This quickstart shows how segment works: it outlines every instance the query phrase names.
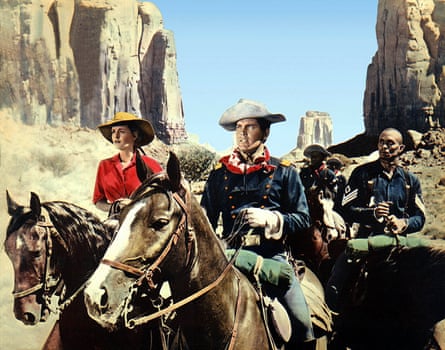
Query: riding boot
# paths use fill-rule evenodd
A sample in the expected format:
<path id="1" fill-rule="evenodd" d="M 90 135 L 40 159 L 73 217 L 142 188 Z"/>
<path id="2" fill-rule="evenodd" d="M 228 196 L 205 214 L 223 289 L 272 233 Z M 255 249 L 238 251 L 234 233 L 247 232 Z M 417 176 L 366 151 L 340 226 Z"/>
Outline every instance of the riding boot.
<path id="1" fill-rule="evenodd" d="M 347 349 L 346 344 L 346 340 L 344 339 L 343 320 L 339 314 L 334 314 L 333 317 L 333 331 L 328 341 L 328 348 L 331 350 L 343 350 Z"/>
<path id="2" fill-rule="evenodd" d="M 300 343 L 295 347 L 295 350 L 314 350 L 316 349 L 316 340 L 313 340 L 309 341 Z M 290 349 L 293 350 L 294 350 L 294 349 Z M 287 350 L 287 348 L 285 349 Z"/>

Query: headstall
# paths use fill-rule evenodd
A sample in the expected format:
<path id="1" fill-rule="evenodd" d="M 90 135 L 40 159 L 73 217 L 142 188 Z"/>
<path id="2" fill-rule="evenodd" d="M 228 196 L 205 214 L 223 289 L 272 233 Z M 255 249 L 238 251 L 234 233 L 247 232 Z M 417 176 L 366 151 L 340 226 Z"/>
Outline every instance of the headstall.
<path id="1" fill-rule="evenodd" d="M 58 290 L 62 287 L 63 281 L 60 276 L 56 278 L 54 278 L 51 272 L 51 261 L 53 250 L 53 238 L 62 246 L 66 253 L 69 253 L 69 249 L 67 243 L 54 226 L 50 218 L 48 211 L 43 207 L 41 209 L 41 214 L 35 223 L 36 229 L 46 231 L 46 238 L 45 243 L 46 255 L 44 271 L 39 283 L 31 287 L 21 291 L 15 291 L 12 293 L 14 298 L 17 299 L 36 293 L 42 289 L 43 306 L 42 311 L 46 308 L 53 312 L 56 310 L 51 310 L 50 308 L 52 293 L 51 291 Z M 65 309 L 83 288 L 84 283 L 71 297 L 66 299 L 63 303 L 59 303 L 58 309 L 61 310 Z"/>
<path id="2" fill-rule="evenodd" d="M 225 277 L 232 267 L 237 254 L 234 255 L 218 278 L 208 285 L 187 297 L 166 307 L 161 310 L 161 305 L 153 305 L 160 310 L 151 314 L 128 319 L 128 310 L 132 309 L 130 305 L 132 296 L 145 279 L 151 289 L 158 287 L 153 280 L 154 271 L 160 271 L 160 265 L 167 256 L 173 246 L 176 245 L 181 234 L 187 233 L 188 237 L 187 244 L 187 261 L 186 266 L 190 266 L 193 258 L 190 252 L 190 248 L 195 238 L 192 233 L 192 229 L 187 226 L 190 210 L 188 206 L 189 202 L 190 192 L 186 190 L 185 202 L 177 192 L 173 192 L 172 196 L 182 209 L 182 215 L 177 227 L 166 246 L 158 257 L 151 265 L 141 268 L 137 268 L 120 262 L 107 259 L 103 259 L 102 263 L 114 268 L 131 274 L 138 277 L 130 289 L 130 293 L 126 300 L 123 314 L 125 327 L 131 329 L 172 312 L 205 294 L 218 285 Z M 237 305 L 240 303 L 240 293 L 239 293 Z"/>

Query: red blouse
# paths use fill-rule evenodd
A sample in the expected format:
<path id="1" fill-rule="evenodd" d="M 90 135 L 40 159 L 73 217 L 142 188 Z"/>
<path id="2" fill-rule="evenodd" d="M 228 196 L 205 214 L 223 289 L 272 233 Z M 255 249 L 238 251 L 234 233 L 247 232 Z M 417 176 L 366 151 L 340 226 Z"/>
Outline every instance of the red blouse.
<path id="1" fill-rule="evenodd" d="M 136 165 L 136 157 L 134 155 L 129 166 L 123 169 L 120 163 L 119 153 L 114 156 L 107 159 L 101 160 L 98 167 L 94 191 L 93 198 L 93 203 L 97 203 L 99 200 L 104 199 L 111 203 L 120 198 L 128 198 L 134 190 L 138 188 L 141 183 L 137 176 Z M 144 155 L 140 156 L 149 168 L 155 173 L 157 173 L 163 170 L 160 164 L 154 159 Z"/>

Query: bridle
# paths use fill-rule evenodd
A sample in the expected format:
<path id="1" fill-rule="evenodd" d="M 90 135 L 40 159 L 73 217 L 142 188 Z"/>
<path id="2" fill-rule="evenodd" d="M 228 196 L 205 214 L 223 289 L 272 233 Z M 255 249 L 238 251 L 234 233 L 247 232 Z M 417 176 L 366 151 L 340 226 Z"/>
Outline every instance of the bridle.
<path id="1" fill-rule="evenodd" d="M 45 309 L 55 312 L 58 311 L 51 308 L 51 298 L 55 291 L 61 293 L 64 286 L 64 282 L 60 275 L 54 276 L 55 275 L 53 271 L 51 271 L 51 259 L 53 255 L 53 239 L 55 239 L 65 251 L 68 255 L 69 251 L 68 246 L 64 238 L 60 234 L 51 221 L 48 211 L 43 207 L 41 207 L 41 212 L 35 224 L 37 230 L 43 230 L 46 234 L 45 246 L 46 252 L 45 266 L 44 267 L 43 275 L 40 279 L 40 282 L 33 286 L 24 290 L 12 292 L 14 299 L 19 299 L 38 292 L 42 290 L 42 309 L 41 314 L 44 314 Z M 83 284 L 71 297 L 67 298 L 62 302 L 59 301 L 58 310 L 62 311 L 66 308 L 83 288 Z"/>
<path id="2" fill-rule="evenodd" d="M 331 191 L 327 187 L 317 186 L 308 190 L 312 192 L 308 199 L 309 211 L 314 224 L 320 231 L 324 240 L 326 240 L 327 231 L 330 229 L 336 230 L 336 227 L 326 221 L 325 217 L 327 209 L 323 203 L 325 199 L 330 201 L 333 200 L 331 196 Z"/>
<path id="3" fill-rule="evenodd" d="M 147 316 L 129 319 L 128 314 L 131 309 L 131 302 L 139 287 L 145 282 L 150 291 L 159 291 L 160 284 L 155 282 L 155 276 L 161 273 L 161 266 L 174 246 L 176 246 L 181 236 L 185 236 L 187 253 L 185 265 L 186 269 L 190 269 L 193 264 L 195 257 L 193 254 L 193 247 L 195 243 L 195 237 L 192 229 L 188 224 L 188 219 L 190 211 L 190 199 L 191 193 L 182 187 L 181 195 L 179 192 L 172 192 L 171 195 L 181 209 L 181 216 L 176 228 L 170 237 L 167 243 L 159 255 L 154 262 L 143 267 L 139 268 L 117 261 L 104 258 L 101 263 L 134 276 L 137 278 L 130 289 L 130 292 L 125 301 L 125 307 L 123 313 L 125 327 L 132 329 L 137 325 L 142 324 L 168 313 L 169 311 L 162 312 L 161 314 L 147 315 L 151 318 L 147 320 Z M 147 190 L 138 195 L 135 200 L 140 200 L 160 191 L 164 192 L 168 197 L 170 192 L 155 184 Z M 153 306 L 159 310 L 162 303 L 158 299 L 152 299 Z M 165 175 L 161 176 L 159 175 L 155 178 L 165 179 Z"/>
<path id="4" fill-rule="evenodd" d="M 186 266 L 190 265 L 191 255 L 191 249 L 190 247 L 194 240 L 191 233 L 191 229 L 187 225 L 187 220 L 189 209 L 178 193 L 174 192 L 172 196 L 180 206 L 182 210 L 182 214 L 176 229 L 171 236 L 167 244 L 164 248 L 161 253 L 151 265 L 139 268 L 120 262 L 111 260 L 105 258 L 101 260 L 101 263 L 122 271 L 126 272 L 134 276 L 138 277 L 135 283 L 139 287 L 145 280 L 151 290 L 156 289 L 157 285 L 153 278 L 156 272 L 160 272 L 161 270 L 160 266 L 166 258 L 171 250 L 177 243 L 181 235 L 187 234 L 188 241 L 187 248 L 187 253 Z M 146 197 L 150 195 L 152 191 L 149 191 L 143 196 Z"/>
<path id="5" fill-rule="evenodd" d="M 139 268 L 120 262 L 107 259 L 102 259 L 101 263 L 130 274 L 137 277 L 131 288 L 129 294 L 126 298 L 123 312 L 124 324 L 127 328 L 132 329 L 140 325 L 161 317 L 187 304 L 205 294 L 217 286 L 226 276 L 232 267 L 235 260 L 238 254 L 235 254 L 228 263 L 223 271 L 212 283 L 183 299 L 168 306 L 163 308 L 152 299 L 153 306 L 159 310 L 146 316 L 140 316 L 129 319 L 128 314 L 132 309 L 131 304 L 132 298 L 145 280 L 150 290 L 153 290 L 159 287 L 152 278 L 156 272 L 161 272 L 161 265 L 168 255 L 171 250 L 177 243 L 181 235 L 185 235 L 187 246 L 187 254 L 185 266 L 189 268 L 193 265 L 193 262 L 196 257 L 192 255 L 192 248 L 195 243 L 195 236 L 193 232 L 193 228 L 188 225 L 190 212 L 190 191 L 182 187 L 185 193 L 180 194 L 177 192 L 172 192 L 172 197 L 181 208 L 182 214 L 176 229 L 171 236 L 168 242 L 160 254 L 152 264 Z M 238 277 L 238 294 L 236 308 L 236 318 L 232 332 L 230 342 L 228 349 L 232 349 L 234 345 L 236 337 L 240 314 L 238 311 L 241 301 L 241 295 Z M 154 190 L 144 192 L 141 199 L 150 195 Z"/>

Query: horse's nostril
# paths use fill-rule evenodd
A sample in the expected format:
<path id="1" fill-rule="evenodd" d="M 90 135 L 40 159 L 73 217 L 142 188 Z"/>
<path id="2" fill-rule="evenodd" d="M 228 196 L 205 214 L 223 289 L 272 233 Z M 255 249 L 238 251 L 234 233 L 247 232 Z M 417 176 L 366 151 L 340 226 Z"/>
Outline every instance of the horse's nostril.
<path id="1" fill-rule="evenodd" d="M 29 312 L 27 312 L 23 314 L 23 319 L 24 323 L 29 324 L 35 324 L 36 320 L 36 318 L 34 314 Z"/>
<path id="2" fill-rule="evenodd" d="M 108 296 L 106 291 L 103 287 L 102 292 L 102 294 L 100 300 L 100 306 L 102 309 L 107 307 L 108 305 Z"/>

